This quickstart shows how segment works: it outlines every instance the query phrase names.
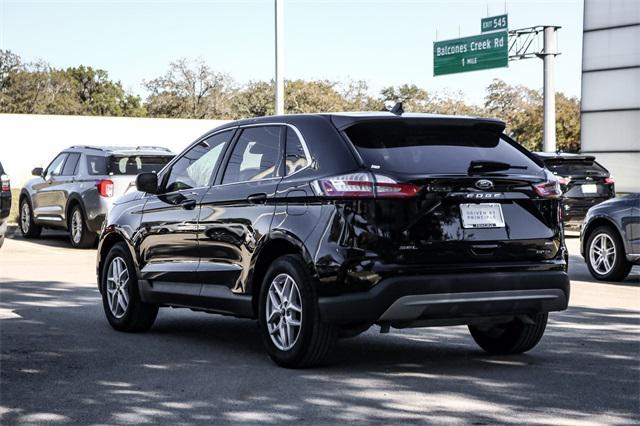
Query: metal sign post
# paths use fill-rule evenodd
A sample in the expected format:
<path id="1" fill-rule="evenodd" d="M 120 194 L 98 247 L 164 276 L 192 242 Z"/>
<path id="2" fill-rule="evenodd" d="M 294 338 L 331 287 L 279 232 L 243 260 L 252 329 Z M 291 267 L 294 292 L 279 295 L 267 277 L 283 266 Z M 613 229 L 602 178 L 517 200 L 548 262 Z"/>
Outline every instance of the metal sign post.
<path id="1" fill-rule="evenodd" d="M 549 26 L 545 26 L 543 34 L 544 42 L 544 50 L 540 55 L 544 60 L 543 69 L 544 74 L 543 81 L 544 113 L 543 152 L 556 152 L 556 119 L 554 73 L 555 75 L 555 57 L 557 54 L 557 44 L 556 35 L 557 27 Z"/>
<path id="2" fill-rule="evenodd" d="M 283 23 L 283 0 L 275 0 L 275 114 L 280 115 L 284 114 L 284 78 L 283 74 L 284 70 L 284 57 L 283 46 L 284 42 Z"/>

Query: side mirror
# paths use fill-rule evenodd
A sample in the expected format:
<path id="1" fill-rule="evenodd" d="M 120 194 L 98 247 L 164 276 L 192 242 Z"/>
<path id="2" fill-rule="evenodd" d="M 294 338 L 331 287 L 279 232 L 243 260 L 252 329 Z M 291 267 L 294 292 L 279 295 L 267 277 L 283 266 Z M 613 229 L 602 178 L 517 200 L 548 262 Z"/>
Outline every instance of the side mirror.
<path id="1" fill-rule="evenodd" d="M 43 174 L 43 168 L 41 167 L 37 167 L 31 170 L 33 171 L 31 172 L 33 176 L 37 176 L 41 177 Z"/>
<path id="2" fill-rule="evenodd" d="M 158 191 L 158 178 L 156 173 L 139 173 L 136 178 L 136 187 L 139 191 L 151 194 L 156 194 Z"/>

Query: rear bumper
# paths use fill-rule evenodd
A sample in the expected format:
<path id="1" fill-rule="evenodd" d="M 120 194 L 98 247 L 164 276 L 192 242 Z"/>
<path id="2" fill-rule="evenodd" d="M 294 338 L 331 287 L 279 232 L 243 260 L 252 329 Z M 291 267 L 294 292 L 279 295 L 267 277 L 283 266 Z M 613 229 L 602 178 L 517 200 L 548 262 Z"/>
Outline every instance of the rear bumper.
<path id="1" fill-rule="evenodd" d="M 543 272 L 503 272 L 468 274 L 450 274 L 396 277 L 383 280 L 369 291 L 330 297 L 319 298 L 319 306 L 321 317 L 327 322 L 337 324 L 370 323 L 389 323 L 393 325 L 399 325 L 426 320 L 469 319 L 487 317 L 530 314 L 567 309 L 570 292 L 570 284 L 568 276 L 564 271 L 547 271 Z"/>

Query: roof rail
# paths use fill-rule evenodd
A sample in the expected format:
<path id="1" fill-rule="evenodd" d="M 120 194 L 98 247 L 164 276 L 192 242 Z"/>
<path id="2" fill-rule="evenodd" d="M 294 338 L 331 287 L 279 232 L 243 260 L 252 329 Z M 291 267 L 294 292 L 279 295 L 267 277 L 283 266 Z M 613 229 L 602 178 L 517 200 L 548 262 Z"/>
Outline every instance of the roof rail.
<path id="1" fill-rule="evenodd" d="M 147 149 L 148 150 L 161 150 L 167 152 L 171 152 L 171 150 L 167 148 L 163 147 L 153 146 L 138 146 L 134 149 L 139 150 L 143 150 Z"/>
<path id="2" fill-rule="evenodd" d="M 105 151 L 103 148 L 95 146 L 83 145 L 74 145 L 69 148 L 70 149 L 92 149 L 101 151 Z"/>

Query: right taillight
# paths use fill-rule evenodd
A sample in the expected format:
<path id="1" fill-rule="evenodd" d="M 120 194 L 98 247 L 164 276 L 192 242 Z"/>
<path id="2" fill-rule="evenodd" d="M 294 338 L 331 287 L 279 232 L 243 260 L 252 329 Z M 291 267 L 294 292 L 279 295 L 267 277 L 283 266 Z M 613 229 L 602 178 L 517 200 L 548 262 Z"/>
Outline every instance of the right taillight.
<path id="1" fill-rule="evenodd" d="M 415 196 L 419 192 L 420 187 L 416 185 L 408 183 L 400 183 L 389 177 L 377 174 L 373 175 L 367 172 L 359 172 L 357 173 L 347 174 L 320 179 L 314 182 L 314 188 L 317 194 L 328 197 L 345 198 L 357 198 L 361 197 L 368 198 L 376 197 L 385 198 L 403 198 Z"/>
<path id="2" fill-rule="evenodd" d="M 550 180 L 538 184 L 534 184 L 533 187 L 535 191 L 540 197 L 553 199 L 561 197 L 562 193 L 559 182 L 556 180 Z"/>
<path id="3" fill-rule="evenodd" d="M 604 179 L 604 183 L 607 184 L 614 184 L 615 182 L 615 180 L 613 176 L 609 176 Z"/>
<path id="4" fill-rule="evenodd" d="M 4 174 L 0 176 L 0 178 L 2 191 L 10 191 L 10 180 L 8 176 Z"/>
<path id="5" fill-rule="evenodd" d="M 105 197 L 109 197 L 113 196 L 113 192 L 114 186 L 113 181 L 109 180 L 100 180 L 97 184 L 98 191 L 101 196 Z"/>

